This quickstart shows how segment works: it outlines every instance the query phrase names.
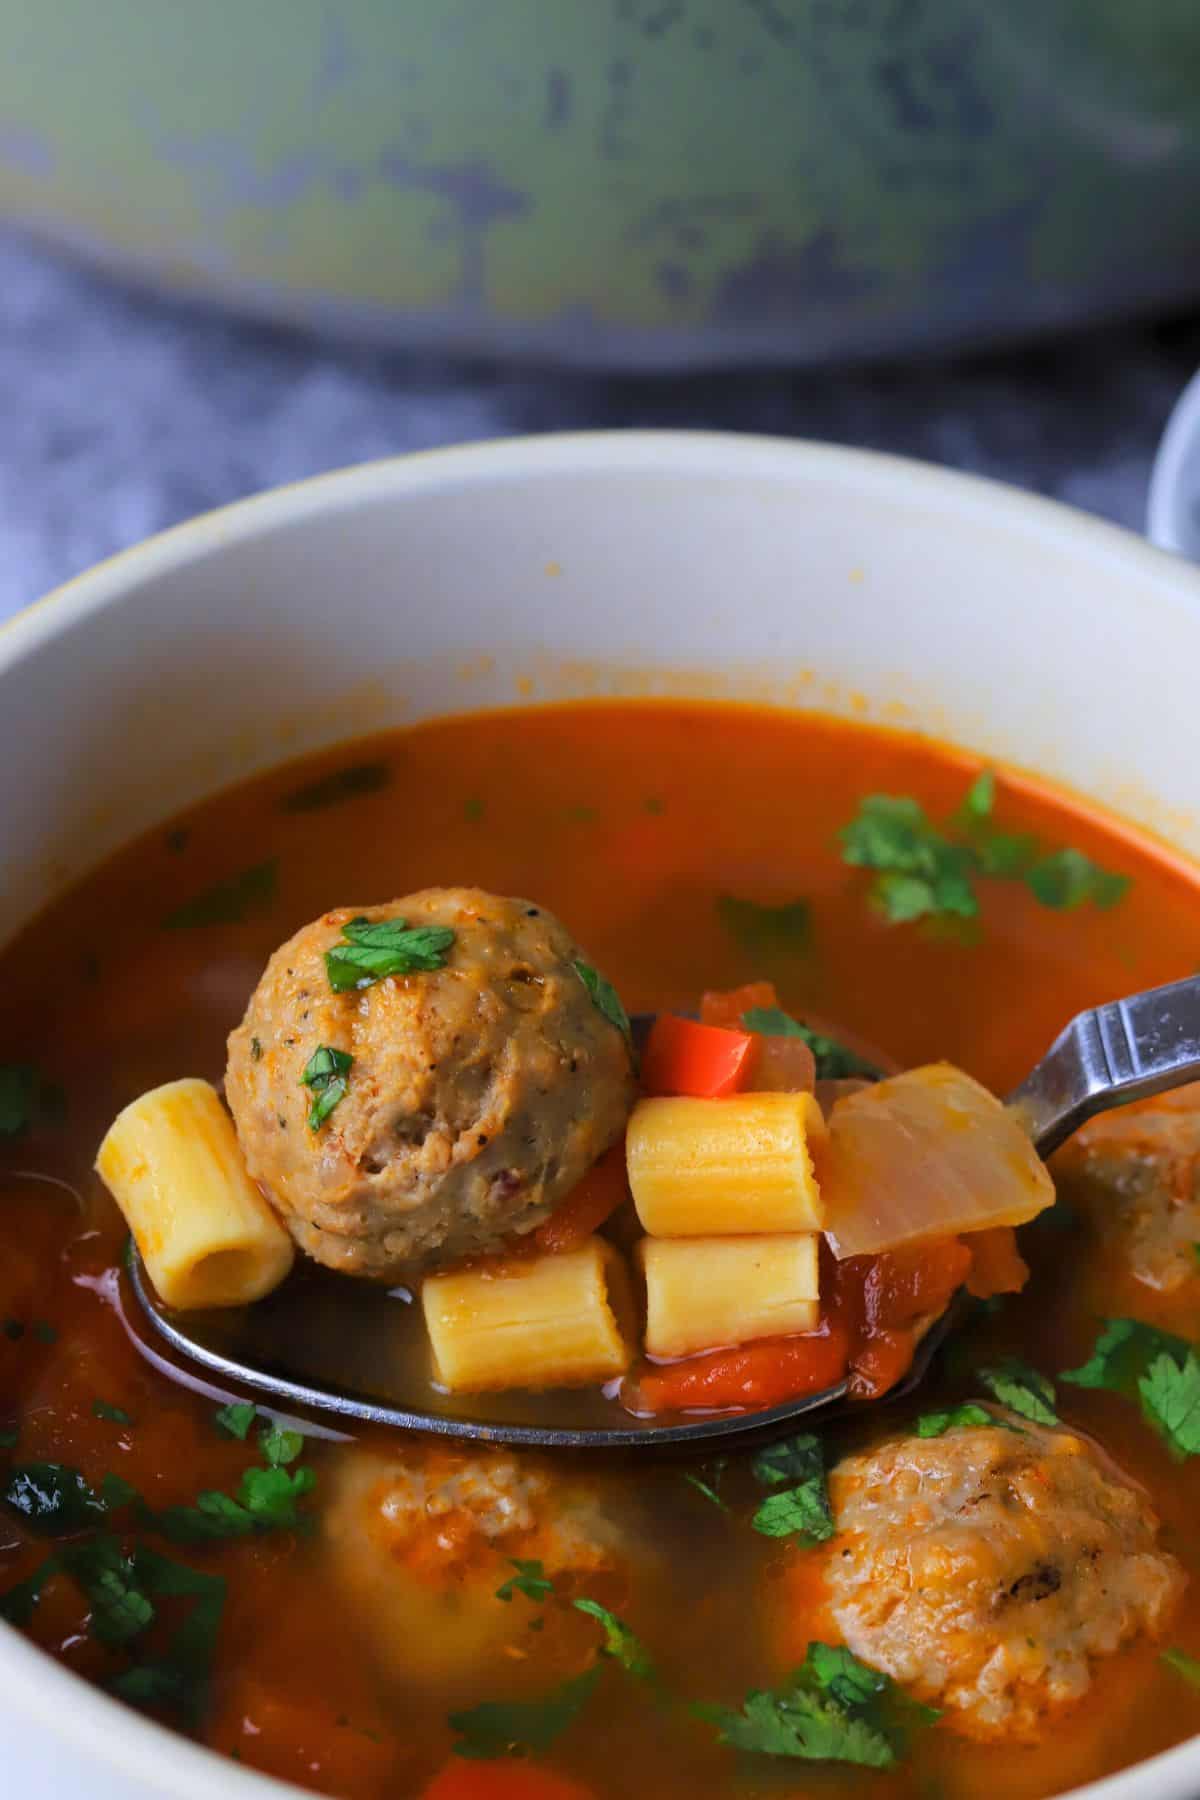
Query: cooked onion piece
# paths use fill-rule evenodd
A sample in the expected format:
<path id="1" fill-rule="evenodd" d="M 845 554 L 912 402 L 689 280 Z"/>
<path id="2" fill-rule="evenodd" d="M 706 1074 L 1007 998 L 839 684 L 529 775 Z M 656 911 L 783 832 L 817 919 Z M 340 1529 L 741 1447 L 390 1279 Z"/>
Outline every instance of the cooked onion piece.
<path id="1" fill-rule="evenodd" d="M 632 1311 L 627 1272 L 616 1249 L 595 1236 L 575 1250 L 507 1261 L 428 1277 L 422 1286 L 422 1303 L 438 1381 L 452 1392 L 493 1391 L 517 1387 L 540 1389 L 592 1384 L 625 1372 L 632 1359 Z"/>
<path id="2" fill-rule="evenodd" d="M 626 1137 L 629 1182 L 643 1229 L 657 1237 L 702 1237 L 820 1230 L 825 1218 L 811 1148 L 827 1134 L 821 1111 L 811 1093 L 764 1093 L 716 1099 L 654 1098 L 641 1101 L 633 1111 Z"/>
<path id="3" fill-rule="evenodd" d="M 637 1253 L 645 1277 L 647 1306 L 645 1346 L 651 1356 L 683 1357 L 705 1350 L 816 1330 L 819 1312 L 818 1239 L 815 1233 L 697 1239 L 643 1239 Z"/>
<path id="4" fill-rule="evenodd" d="M 1054 1202 L 1052 1179 L 1016 1120 L 988 1090 L 951 1065 L 941 1063 L 911 1070 L 839 1100 L 830 1115 L 828 1143 L 821 1162 L 822 1190 L 827 1206 L 826 1233 L 838 1258 L 879 1253 L 920 1239 L 948 1237 L 1026 1222 Z"/>
<path id="5" fill-rule="evenodd" d="M 292 1266 L 294 1251 L 291 1239 L 249 1177 L 231 1121 L 211 1084 L 196 1078 L 184 1078 L 153 1089 L 127 1105 L 110 1126 L 97 1154 L 96 1168 L 125 1217 L 155 1289 L 166 1304 L 181 1310 L 240 1305 L 261 1299 L 282 1281 Z"/>

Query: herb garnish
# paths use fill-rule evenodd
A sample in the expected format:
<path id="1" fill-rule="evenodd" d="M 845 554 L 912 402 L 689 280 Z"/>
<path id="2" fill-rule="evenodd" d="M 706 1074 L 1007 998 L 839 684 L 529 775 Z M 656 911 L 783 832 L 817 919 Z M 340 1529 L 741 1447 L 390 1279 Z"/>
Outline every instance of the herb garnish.
<path id="1" fill-rule="evenodd" d="M 1172 1646 L 1161 1653 L 1159 1660 L 1170 1667 L 1192 1685 L 1200 1688 L 1200 1660 L 1179 1648 Z"/>
<path id="2" fill-rule="evenodd" d="M 232 1402 L 218 1410 L 214 1416 L 218 1428 L 240 1441 L 245 1440 L 257 1414 L 257 1408 L 254 1403 L 244 1402 Z"/>
<path id="3" fill-rule="evenodd" d="M 632 1044 L 632 1032 L 629 1019 L 615 987 L 599 972 L 586 962 L 576 959 L 573 966 L 594 1004 L 604 1017 L 620 1031 L 628 1043 Z"/>
<path id="4" fill-rule="evenodd" d="M 0 1498 L 41 1536 L 68 1536 L 103 1522 L 108 1509 L 104 1501 L 76 1468 L 52 1462 L 13 1464 L 4 1477 Z"/>
<path id="5" fill-rule="evenodd" d="M 753 1529 L 769 1537 L 791 1537 L 806 1545 L 824 1541 L 834 1535 L 834 1525 L 826 1485 L 824 1454 L 820 1439 L 812 1434 L 801 1434 L 765 1449 L 754 1457 L 751 1468 L 759 1483 L 775 1490 L 761 1504 L 752 1518 Z"/>
<path id="6" fill-rule="evenodd" d="M 121 1425 L 130 1426 L 134 1424 L 132 1416 L 121 1408 L 99 1398 L 93 1402 L 93 1414 L 96 1418 Z"/>
<path id="7" fill-rule="evenodd" d="M 591 1598 L 576 1598 L 572 1603 L 575 1609 L 596 1619 L 603 1626 L 604 1638 L 603 1654 L 615 1660 L 626 1673 L 640 1680 L 651 1680 L 655 1673 L 654 1662 L 645 1646 L 629 1626 L 607 1608 Z"/>
<path id="8" fill-rule="evenodd" d="M 28 1128 L 33 1114 L 36 1086 L 35 1068 L 28 1064 L 0 1064 L 0 1137 L 19 1135 Z"/>
<path id="9" fill-rule="evenodd" d="M 519 1592 L 532 1602 L 540 1603 L 553 1593 L 553 1581 L 546 1577 L 542 1560 L 509 1559 L 517 1573 L 506 1580 L 495 1592 L 495 1597 L 504 1602 L 511 1602 L 514 1592 Z"/>
<path id="10" fill-rule="evenodd" d="M 1177 1458 L 1200 1454 L 1200 1359 L 1190 1342 L 1128 1317 L 1107 1320 L 1088 1360 L 1080 1369 L 1063 1372 L 1061 1379 L 1086 1388 L 1102 1388 L 1138 1401 L 1144 1416 Z"/>
<path id="11" fill-rule="evenodd" d="M 939 1713 L 909 1700 L 889 1677 L 865 1665 L 844 1648 L 812 1642 L 802 1666 L 776 1691 L 751 1691 L 739 1712 L 721 1706 L 697 1706 L 691 1710 L 717 1728 L 722 1741 L 745 1752 L 810 1760 L 842 1761 L 875 1768 L 890 1768 L 902 1752 L 910 1727 L 934 1723 Z"/>
<path id="12" fill-rule="evenodd" d="M 729 895 L 721 895 L 716 908 L 719 922 L 743 949 L 751 955 L 793 954 L 807 948 L 810 928 L 810 913 L 808 903 L 801 899 L 774 906 L 761 904 Z"/>
<path id="13" fill-rule="evenodd" d="M 718 1458 L 707 1464 L 701 1465 L 712 1480 L 707 1480 L 694 1471 L 683 1471 L 683 1479 L 720 1511 L 727 1514 L 730 1510 L 718 1491 L 727 1463 L 728 1458 Z"/>
<path id="14" fill-rule="evenodd" d="M 143 1592 L 168 1598 L 193 1600 L 191 1611 L 173 1633 L 163 1655 L 132 1666 L 110 1684 L 111 1690 L 130 1704 L 175 1710 L 189 1723 L 196 1724 L 203 1715 L 226 1592 L 225 1578 L 192 1569 L 143 1546 L 135 1549 L 132 1571 Z"/>
<path id="15" fill-rule="evenodd" d="M 388 785 L 392 777 L 391 769 L 385 761 L 348 766 L 300 787 L 283 796 L 279 802 L 281 810 L 289 813 L 306 812 L 323 809 L 361 795 L 377 792 Z"/>
<path id="16" fill-rule="evenodd" d="M 217 1490 L 201 1492 L 192 1506 L 175 1506 L 147 1516 L 146 1522 L 172 1542 L 189 1544 L 249 1535 L 261 1530 L 297 1528 L 304 1522 L 296 1503 L 315 1487 L 315 1472 L 307 1465 L 291 1472 L 282 1467 L 252 1467 L 243 1473 L 236 1498 Z"/>
<path id="17" fill-rule="evenodd" d="M 238 923 L 269 905 L 277 890 L 278 858 L 270 858 L 216 884 L 168 914 L 162 923 L 168 929 L 185 929 Z"/>
<path id="18" fill-rule="evenodd" d="M 978 1377 L 1000 1403 L 1020 1415 L 1036 1423 L 1051 1426 L 1058 1424 L 1054 1386 L 1049 1379 L 1016 1358 L 1007 1358 L 1002 1364 L 979 1369 Z"/>
<path id="19" fill-rule="evenodd" d="M 461 1739 L 454 1745 L 455 1754 L 470 1759 L 485 1759 L 547 1750 L 581 1713 L 599 1680 L 601 1669 L 598 1664 L 581 1675 L 567 1681 L 543 1697 L 534 1701 L 485 1702 L 469 1710 L 450 1714 L 448 1722 Z"/>
<path id="20" fill-rule="evenodd" d="M 840 1079 L 858 1077 L 869 1079 L 882 1078 L 883 1071 L 860 1057 L 843 1045 L 815 1031 L 777 1007 L 755 1007 L 742 1014 L 742 1024 L 747 1030 L 767 1036 L 796 1037 L 806 1042 L 813 1053 L 817 1077 L 821 1079 Z"/>
<path id="21" fill-rule="evenodd" d="M 870 890 L 872 902 L 889 922 L 900 923 L 927 918 L 974 918 L 980 909 L 975 884 L 979 877 L 1023 880 L 1041 905 L 1066 911 L 1089 902 L 1104 910 L 1117 903 L 1131 885 L 1128 877 L 1107 872 L 1077 849 L 1064 848 L 1042 853 L 1032 835 L 1007 833 L 992 823 L 996 786 L 994 772 L 985 770 L 972 784 L 962 804 L 943 829 L 933 825 L 919 802 L 910 796 L 870 795 L 861 800 L 857 815 L 840 833 L 844 862 L 876 871 Z"/>
<path id="22" fill-rule="evenodd" d="M 409 927 L 403 918 L 370 921 L 363 915 L 347 921 L 342 930 L 342 940 L 324 954 L 329 983 L 335 993 L 367 988 L 385 977 L 438 970 L 446 964 L 446 953 L 456 937 L 452 928 L 433 925 Z"/>
<path id="23" fill-rule="evenodd" d="M 300 1084 L 309 1087 L 313 1097 L 307 1120 L 310 1130 L 317 1132 L 348 1091 L 348 1073 L 355 1059 L 351 1054 L 322 1044 L 313 1054 L 300 1077 Z"/>
<path id="24" fill-rule="evenodd" d="M 962 1403 L 946 1410 L 926 1413 L 919 1416 L 916 1423 L 916 1436 L 926 1439 L 938 1437 L 951 1430 L 981 1426 L 993 1426 L 1001 1422 L 986 1409 L 974 1403 Z"/>

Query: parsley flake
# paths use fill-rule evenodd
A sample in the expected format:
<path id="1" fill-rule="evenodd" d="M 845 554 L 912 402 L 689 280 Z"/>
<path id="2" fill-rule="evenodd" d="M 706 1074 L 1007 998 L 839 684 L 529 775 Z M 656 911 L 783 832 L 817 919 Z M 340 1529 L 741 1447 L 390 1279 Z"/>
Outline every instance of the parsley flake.
<path id="1" fill-rule="evenodd" d="M 516 1573 L 506 1580 L 495 1592 L 495 1598 L 507 1603 L 511 1601 L 515 1592 L 519 1592 L 532 1602 L 540 1603 L 553 1593 L 553 1581 L 546 1577 L 542 1560 L 509 1559 Z"/>
<path id="2" fill-rule="evenodd" d="M 163 922 L 166 929 L 186 929 L 239 923 L 268 907 L 277 892 L 278 858 L 270 858 L 216 884 L 168 914 Z"/>
<path id="3" fill-rule="evenodd" d="M 1179 1648 L 1172 1646 L 1161 1653 L 1160 1660 L 1194 1686 L 1200 1687 L 1200 1660 Z"/>
<path id="4" fill-rule="evenodd" d="M 1087 1362 L 1078 1369 L 1061 1372 L 1060 1379 L 1081 1387 L 1111 1391 L 1136 1401 L 1140 1399 L 1139 1383 L 1154 1362 L 1164 1354 L 1182 1364 L 1193 1348 L 1187 1341 L 1132 1318 L 1117 1317 L 1106 1320 Z"/>
<path id="5" fill-rule="evenodd" d="M 1036 899 L 1045 907 L 1057 910 L 1072 910 L 1090 901 L 1101 910 L 1106 910 L 1118 903 L 1132 884 L 1129 877 L 1105 871 L 1080 851 L 1067 847 L 1043 856 L 1027 871 L 1026 880 Z"/>
<path id="6" fill-rule="evenodd" d="M 300 1085 L 308 1086 L 313 1096 L 307 1120 L 310 1130 L 317 1132 L 348 1091 L 348 1074 L 355 1060 L 350 1053 L 323 1045 L 318 1047 L 309 1060 L 300 1079 Z"/>
<path id="7" fill-rule="evenodd" d="M 1193 1350 L 1181 1364 L 1165 1353 L 1156 1358 L 1138 1384 L 1144 1414 L 1178 1460 L 1200 1453 L 1200 1361 Z"/>
<path id="8" fill-rule="evenodd" d="M 1051 1426 L 1058 1424 L 1054 1386 L 1049 1379 L 1016 1358 L 1008 1358 L 1001 1364 L 979 1370 L 979 1378 L 999 1402 L 1014 1412 L 1036 1423 Z"/>
<path id="9" fill-rule="evenodd" d="M 820 1439 L 812 1434 L 800 1434 L 757 1453 L 751 1465 L 756 1480 L 773 1490 L 757 1509 L 751 1522 L 754 1529 L 766 1537 L 793 1537 L 807 1545 L 827 1540 L 835 1531 L 826 1485 L 824 1453 Z"/>
<path id="10" fill-rule="evenodd" d="M 940 1436 L 951 1430 L 983 1426 L 993 1426 L 1000 1422 L 988 1410 L 974 1403 L 962 1403 L 946 1410 L 926 1413 L 919 1416 L 916 1423 L 916 1436 L 927 1439 Z"/>
<path id="11" fill-rule="evenodd" d="M 717 902 L 717 916 L 721 925 L 743 950 L 752 956 L 764 956 L 794 954 L 807 948 L 810 934 L 810 910 L 807 902 L 800 899 L 774 906 L 761 904 L 729 895 L 722 895 Z"/>
<path id="12" fill-rule="evenodd" d="M 430 925 L 411 927 L 401 918 L 371 921 L 361 916 L 346 922 L 342 929 L 342 940 L 324 955 L 331 990 L 338 993 L 369 987 L 385 977 L 438 970 L 445 965 L 449 948 L 455 941 L 455 932 L 449 927 Z"/>
<path id="13" fill-rule="evenodd" d="M 240 1441 L 244 1442 L 257 1415 L 257 1407 L 251 1402 L 232 1402 L 218 1410 L 214 1416 L 215 1422 L 219 1429 Z"/>
<path id="14" fill-rule="evenodd" d="M 125 1426 L 132 1426 L 134 1422 L 132 1416 L 121 1408 L 101 1399 L 96 1399 L 93 1403 L 93 1415 L 99 1419 Z"/>
<path id="15" fill-rule="evenodd" d="M 33 1115 L 36 1091 L 36 1073 L 32 1065 L 20 1063 L 0 1065 L 0 1137 L 15 1137 L 27 1130 Z"/>
<path id="16" fill-rule="evenodd" d="M 304 1448 L 304 1437 L 300 1432 L 272 1425 L 260 1434 L 260 1447 L 265 1460 L 270 1467 L 279 1468 L 294 1462 Z"/>
<path id="17" fill-rule="evenodd" d="M 592 966 L 581 960 L 576 959 L 573 966 L 598 1011 L 621 1032 L 628 1044 L 632 1044 L 632 1031 L 627 1013 L 613 984 Z"/>
<path id="18" fill-rule="evenodd" d="M 579 1676 L 567 1681 L 545 1696 L 533 1701 L 485 1702 L 469 1710 L 450 1714 L 448 1724 L 459 1736 L 453 1751 L 467 1759 L 486 1759 L 547 1750 L 570 1727 L 586 1705 L 600 1678 L 599 1664 Z"/>
<path id="19" fill-rule="evenodd" d="M 749 1031 L 767 1036 L 796 1037 L 806 1042 L 813 1053 L 817 1078 L 830 1080 L 857 1077 L 872 1079 L 882 1078 L 883 1071 L 834 1040 L 814 1031 L 803 1023 L 792 1018 L 779 1007 L 755 1007 L 742 1014 L 742 1024 Z"/>
<path id="20" fill-rule="evenodd" d="M 304 813 L 327 808 L 359 796 L 380 791 L 391 782 L 391 768 L 384 761 L 347 766 L 304 785 L 284 795 L 279 802 L 281 810 L 288 813 Z"/>
<path id="21" fill-rule="evenodd" d="M 577 1598 L 572 1603 L 575 1609 L 596 1619 L 602 1626 L 605 1639 L 603 1653 L 617 1662 L 630 1675 L 643 1681 L 653 1678 L 655 1670 L 653 1659 L 634 1631 L 617 1616 L 598 1602 L 589 1598 Z"/>
<path id="22" fill-rule="evenodd" d="M 704 1466 L 711 1479 L 707 1480 L 694 1471 L 684 1471 L 683 1479 L 721 1512 L 728 1514 L 730 1509 L 718 1491 L 727 1463 L 727 1458 L 719 1458 Z"/>
<path id="23" fill-rule="evenodd" d="M 102 1522 L 107 1512 L 106 1504 L 76 1468 L 51 1462 L 32 1462 L 13 1465 L 4 1477 L 0 1492 L 0 1499 L 40 1535 L 54 1537 L 72 1535 Z"/>
<path id="24" fill-rule="evenodd" d="M 173 1632 L 163 1655 L 130 1667 L 109 1684 L 112 1691 L 132 1705 L 175 1710 L 188 1724 L 197 1725 L 205 1710 L 226 1591 L 225 1578 L 198 1571 L 142 1546 L 133 1555 L 133 1576 L 143 1593 L 193 1601 L 190 1611 Z"/>

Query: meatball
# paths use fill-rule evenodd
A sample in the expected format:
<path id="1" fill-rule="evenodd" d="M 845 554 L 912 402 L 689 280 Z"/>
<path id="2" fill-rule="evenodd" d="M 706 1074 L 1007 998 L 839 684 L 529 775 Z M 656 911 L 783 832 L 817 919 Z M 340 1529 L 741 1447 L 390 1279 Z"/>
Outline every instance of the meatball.
<path id="1" fill-rule="evenodd" d="M 300 931 L 273 955 L 229 1044 L 226 1092 L 248 1164 L 304 1252 L 343 1273 L 394 1279 L 500 1248 L 507 1238 L 535 1229 L 623 1131 L 635 1092 L 632 1059 L 624 1034 L 595 1003 L 577 968 L 584 956 L 559 921 L 534 904 L 469 889 L 429 889 L 384 906 L 336 909 Z M 451 927 L 455 934 L 442 968 L 379 979 L 372 985 L 334 993 L 324 958 L 355 918 Z M 308 1121 L 314 1093 L 300 1079 L 318 1046 L 352 1056 L 343 1095 L 316 1128 Z"/>
<path id="2" fill-rule="evenodd" d="M 832 1616 L 841 1637 L 856 1655 L 947 1712 L 948 1722 L 967 1736 L 1035 1741 L 1058 1709 L 1080 1698 L 1091 1683 L 1093 1662 L 1143 1634 L 1155 1636 L 1164 1628 L 1184 1584 L 1180 1565 L 1156 1544 L 1158 1522 L 1145 1497 L 1079 1435 L 996 1416 L 996 1425 L 957 1429 L 928 1440 L 904 1436 L 842 1461 L 831 1474 L 830 1491 L 837 1529 L 824 1564 Z"/>
<path id="3" fill-rule="evenodd" d="M 587 1489 L 533 1458 L 499 1450 L 466 1451 L 435 1444 L 419 1444 L 391 1453 L 359 1448 L 341 1457 L 324 1523 L 326 1550 L 333 1556 L 339 1585 L 384 1664 L 399 1676 L 464 1678 L 493 1669 L 499 1654 L 520 1662 L 532 1650 L 526 1634 L 536 1625 L 538 1679 L 544 1681 L 547 1660 L 565 1667 L 585 1662 L 592 1636 L 570 1609 L 539 1608 L 540 1590 L 503 1600 L 497 1592 L 513 1575 L 516 1560 L 536 1562 L 561 1596 L 584 1588 L 619 1605 L 628 1584 L 628 1563 L 620 1533 L 601 1509 L 594 1477 Z"/>
<path id="4" fill-rule="evenodd" d="M 1101 1282 L 1109 1272 L 1133 1285 L 1127 1301 L 1139 1313 L 1147 1306 L 1158 1322 L 1184 1329 L 1190 1336 L 1200 1299 L 1200 1267 L 1194 1246 L 1200 1241 L 1200 1084 L 1193 1084 L 1155 1099 L 1100 1116 L 1085 1125 L 1055 1161 L 1055 1175 L 1065 1199 L 1084 1217 L 1102 1263 L 1116 1263 L 1116 1269 L 1095 1271 Z M 1105 1299 L 1103 1309 L 1112 1310 L 1112 1299 Z"/>

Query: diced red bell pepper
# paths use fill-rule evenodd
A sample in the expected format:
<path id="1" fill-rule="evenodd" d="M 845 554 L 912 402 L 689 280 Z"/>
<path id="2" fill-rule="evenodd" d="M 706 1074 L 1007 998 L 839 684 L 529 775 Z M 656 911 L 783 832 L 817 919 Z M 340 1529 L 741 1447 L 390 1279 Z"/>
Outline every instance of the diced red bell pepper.
<path id="1" fill-rule="evenodd" d="M 650 1032 L 642 1058 L 642 1084 L 647 1094 L 657 1096 L 723 1097 L 743 1089 L 752 1064 L 756 1041 L 752 1033 L 719 1028 L 665 1013 L 657 1018 Z"/>

